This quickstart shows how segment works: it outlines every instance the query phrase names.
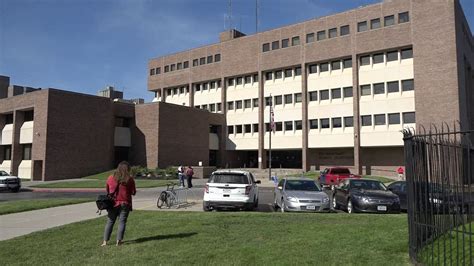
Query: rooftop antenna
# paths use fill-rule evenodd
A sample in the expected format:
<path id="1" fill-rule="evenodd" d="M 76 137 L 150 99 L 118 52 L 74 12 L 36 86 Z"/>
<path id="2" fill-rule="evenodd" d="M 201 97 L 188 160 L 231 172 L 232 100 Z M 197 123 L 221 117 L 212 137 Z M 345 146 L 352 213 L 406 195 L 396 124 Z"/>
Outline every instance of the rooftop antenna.
<path id="1" fill-rule="evenodd" d="M 255 17 L 256 15 L 255 22 L 255 32 L 258 33 L 258 17 L 259 5 L 258 0 L 255 0 L 255 5 L 256 3 L 255 10 Z"/>
<path id="2" fill-rule="evenodd" d="M 229 0 L 228 5 L 229 3 L 228 9 L 229 7 L 229 30 L 232 30 L 232 0 Z"/>

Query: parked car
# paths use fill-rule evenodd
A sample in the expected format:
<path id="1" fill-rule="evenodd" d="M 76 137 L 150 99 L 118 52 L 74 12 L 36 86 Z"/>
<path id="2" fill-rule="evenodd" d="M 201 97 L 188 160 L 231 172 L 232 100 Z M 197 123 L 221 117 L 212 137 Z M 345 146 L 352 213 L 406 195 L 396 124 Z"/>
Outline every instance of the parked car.
<path id="1" fill-rule="evenodd" d="M 406 211 L 407 209 L 407 194 L 406 181 L 397 181 L 388 185 L 387 188 L 395 194 L 399 196 L 400 202 L 400 209 Z"/>
<path id="2" fill-rule="evenodd" d="M 205 190 L 203 202 L 203 211 L 209 211 L 215 209 L 225 208 L 226 209 L 231 208 L 248 210 L 252 210 L 258 207 L 258 189 L 257 184 L 261 184 L 259 180 L 255 181 L 254 177 L 249 171 L 233 170 L 219 170 L 212 173 L 208 181 L 205 186 Z"/>
<path id="3" fill-rule="evenodd" d="M 377 180 L 363 179 L 356 179 L 350 178 L 345 180 L 339 185 L 337 187 L 333 196 L 333 205 L 334 209 L 344 208 L 348 213 L 361 212 L 388 213 L 396 213 L 400 212 L 400 200 L 398 196 L 387 189 L 383 183 Z"/>
<path id="4" fill-rule="evenodd" d="M 305 178 L 284 178 L 279 181 L 278 185 L 275 189 L 274 196 L 274 203 L 275 209 L 279 208 L 281 212 L 290 211 L 308 211 L 313 212 L 326 211 L 330 211 L 330 205 L 329 198 L 326 194 L 313 179 Z"/>
<path id="5" fill-rule="evenodd" d="M 21 180 L 19 177 L 15 176 L 13 176 L 2 170 L 0 170 L 0 189 L 7 189 L 13 192 L 17 192 L 20 190 L 21 186 Z"/>
<path id="6" fill-rule="evenodd" d="M 328 168 L 325 168 L 320 174 L 319 181 L 320 185 L 325 186 L 329 186 L 333 187 L 339 184 L 343 181 L 348 178 L 360 178 L 360 176 L 352 174 L 348 168 L 340 167 L 332 167 Z"/>

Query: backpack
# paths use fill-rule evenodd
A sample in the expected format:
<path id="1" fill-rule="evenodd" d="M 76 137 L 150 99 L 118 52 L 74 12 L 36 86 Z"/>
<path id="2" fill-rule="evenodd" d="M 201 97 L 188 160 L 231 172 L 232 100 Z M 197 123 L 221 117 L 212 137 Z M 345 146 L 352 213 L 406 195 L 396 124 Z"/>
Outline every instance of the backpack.
<path id="1" fill-rule="evenodd" d="M 101 215 L 101 211 L 104 210 L 108 210 L 114 207 L 115 201 L 115 197 L 117 196 L 120 185 L 119 182 L 114 192 L 115 193 L 109 194 L 111 193 L 107 194 L 98 195 L 96 202 L 97 209 L 99 209 L 95 212 L 100 214 L 98 215 Z"/>

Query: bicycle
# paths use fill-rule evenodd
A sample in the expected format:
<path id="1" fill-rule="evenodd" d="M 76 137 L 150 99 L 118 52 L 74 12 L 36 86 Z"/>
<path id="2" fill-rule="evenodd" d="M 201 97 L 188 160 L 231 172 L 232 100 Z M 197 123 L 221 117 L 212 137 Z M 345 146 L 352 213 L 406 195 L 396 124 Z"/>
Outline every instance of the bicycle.
<path id="1" fill-rule="evenodd" d="M 157 203 L 157 207 L 161 209 L 164 205 L 168 208 L 172 208 L 170 207 L 178 203 L 178 199 L 177 194 L 174 188 L 175 186 L 175 184 L 167 184 L 167 188 L 166 190 L 161 192 L 158 198 Z"/>

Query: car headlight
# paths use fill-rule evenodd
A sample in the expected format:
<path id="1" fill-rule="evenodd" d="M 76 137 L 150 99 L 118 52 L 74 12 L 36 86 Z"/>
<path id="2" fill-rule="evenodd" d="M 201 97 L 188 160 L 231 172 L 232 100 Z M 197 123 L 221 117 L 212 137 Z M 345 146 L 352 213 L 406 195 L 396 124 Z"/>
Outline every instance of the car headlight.
<path id="1" fill-rule="evenodd" d="M 323 198 L 322 202 L 325 203 L 329 202 L 329 198 L 328 197 L 324 197 L 326 198 Z"/>
<path id="2" fill-rule="evenodd" d="M 400 200 L 397 196 L 395 199 L 394 197 L 394 202 L 397 203 L 401 202 L 400 201 Z"/>
<path id="3" fill-rule="evenodd" d="M 443 201 L 441 199 L 435 198 L 431 198 L 429 199 L 430 201 L 431 202 L 435 204 L 441 204 Z"/>
<path id="4" fill-rule="evenodd" d="M 290 197 L 292 196 L 288 197 L 287 196 L 287 201 L 292 202 L 298 202 L 298 199 L 294 197 Z"/>

